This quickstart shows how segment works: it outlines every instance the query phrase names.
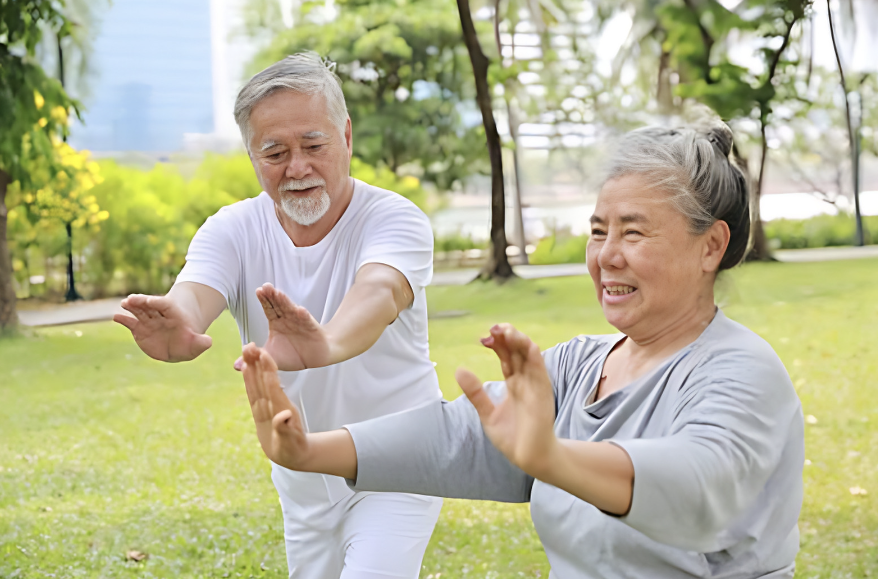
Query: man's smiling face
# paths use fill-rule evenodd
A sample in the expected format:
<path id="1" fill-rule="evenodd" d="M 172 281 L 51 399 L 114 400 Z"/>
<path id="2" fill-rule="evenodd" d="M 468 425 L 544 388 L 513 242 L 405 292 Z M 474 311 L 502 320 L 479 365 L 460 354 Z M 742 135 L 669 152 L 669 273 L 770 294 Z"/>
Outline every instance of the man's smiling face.
<path id="1" fill-rule="evenodd" d="M 306 226 L 335 223 L 338 202 L 347 190 L 351 151 L 351 129 L 349 119 L 343 130 L 331 121 L 325 96 L 301 94 L 290 90 L 278 90 L 255 105 L 249 117 L 251 133 L 250 144 L 251 160 L 262 187 L 274 201 L 280 212 L 299 225 Z"/>

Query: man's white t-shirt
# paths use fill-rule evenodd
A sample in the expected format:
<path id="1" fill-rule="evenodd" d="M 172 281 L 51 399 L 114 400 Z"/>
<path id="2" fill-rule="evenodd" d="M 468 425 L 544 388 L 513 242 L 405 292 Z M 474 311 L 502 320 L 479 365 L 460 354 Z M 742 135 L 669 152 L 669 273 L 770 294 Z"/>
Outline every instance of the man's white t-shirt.
<path id="1" fill-rule="evenodd" d="M 425 288 L 432 278 L 433 236 L 428 218 L 412 203 L 398 194 L 354 180 L 353 199 L 335 227 L 317 244 L 307 247 L 296 247 L 278 221 L 273 200 L 265 193 L 223 208 L 205 222 L 191 242 L 184 267 L 175 282 L 194 282 L 209 286 L 223 294 L 239 328 L 243 343 L 265 344 L 268 336 L 268 323 L 254 290 L 268 281 L 306 309 L 323 325 L 330 322 L 363 264 L 378 263 L 394 267 L 406 277 L 415 295 L 412 307 L 402 312 L 368 351 L 349 360 L 327 367 L 280 373 L 280 380 L 286 394 L 299 408 L 309 431 L 320 432 L 415 407 L 442 397 L 429 352 Z M 330 499 L 337 499 L 350 492 L 341 478 L 325 477 Z"/>

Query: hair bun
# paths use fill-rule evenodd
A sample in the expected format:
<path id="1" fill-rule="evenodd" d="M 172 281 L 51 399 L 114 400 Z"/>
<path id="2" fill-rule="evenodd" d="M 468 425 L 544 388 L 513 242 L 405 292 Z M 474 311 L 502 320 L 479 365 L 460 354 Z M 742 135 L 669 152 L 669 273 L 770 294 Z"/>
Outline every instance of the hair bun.
<path id="1" fill-rule="evenodd" d="M 706 138 L 726 157 L 730 156 L 733 142 L 733 135 L 731 129 L 724 123 L 719 122 L 709 127 L 705 132 Z"/>

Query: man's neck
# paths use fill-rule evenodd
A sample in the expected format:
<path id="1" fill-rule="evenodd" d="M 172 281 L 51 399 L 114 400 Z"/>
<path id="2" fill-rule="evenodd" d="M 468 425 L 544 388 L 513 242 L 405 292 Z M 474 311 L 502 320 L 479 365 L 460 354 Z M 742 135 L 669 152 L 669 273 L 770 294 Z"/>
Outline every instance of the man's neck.
<path id="1" fill-rule="evenodd" d="M 275 205 L 275 213 L 283 229 L 296 247 L 309 247 L 317 244 L 329 234 L 344 214 L 350 204 L 353 195 L 354 179 L 350 177 L 346 180 L 344 193 L 332 203 L 327 213 L 316 222 L 307 226 L 302 225 L 294 221 Z"/>

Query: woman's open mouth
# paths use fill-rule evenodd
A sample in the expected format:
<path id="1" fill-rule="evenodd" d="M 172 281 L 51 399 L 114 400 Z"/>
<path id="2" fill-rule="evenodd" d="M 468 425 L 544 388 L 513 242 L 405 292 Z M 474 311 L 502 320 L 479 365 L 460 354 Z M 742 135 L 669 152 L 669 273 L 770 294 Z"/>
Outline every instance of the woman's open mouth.
<path id="1" fill-rule="evenodd" d="M 611 285 L 603 285 L 603 295 L 605 303 L 616 304 L 626 301 L 637 291 L 637 288 L 633 286 L 620 284 L 615 284 Z"/>

